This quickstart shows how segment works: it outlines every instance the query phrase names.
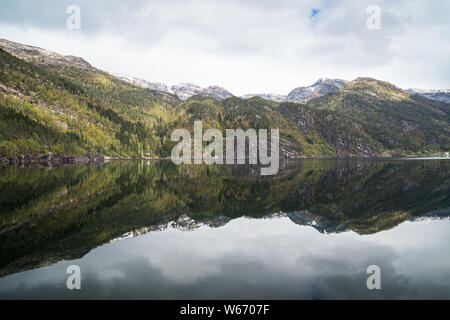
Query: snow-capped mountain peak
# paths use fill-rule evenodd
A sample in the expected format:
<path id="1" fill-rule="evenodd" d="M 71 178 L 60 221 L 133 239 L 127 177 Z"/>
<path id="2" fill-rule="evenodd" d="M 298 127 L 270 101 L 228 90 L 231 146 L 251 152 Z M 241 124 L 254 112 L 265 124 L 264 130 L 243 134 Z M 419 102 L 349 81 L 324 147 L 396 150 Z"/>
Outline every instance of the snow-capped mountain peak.
<path id="1" fill-rule="evenodd" d="M 344 87 L 347 82 L 346 80 L 336 79 L 321 78 L 310 86 L 304 87 L 299 87 L 292 90 L 286 97 L 286 101 L 293 102 L 300 102 L 305 103 L 313 98 L 318 97 L 327 93 L 331 91 L 338 90 L 343 87 Z"/>
<path id="2" fill-rule="evenodd" d="M 112 73 L 112 75 L 121 80 L 133 85 L 175 95 L 182 100 L 186 100 L 195 95 L 199 95 L 212 98 L 219 100 L 223 100 L 235 95 L 224 88 L 216 85 L 209 86 L 204 88 L 194 83 L 188 82 L 184 82 L 171 86 L 158 82 L 152 82 L 145 80 L 121 74 Z M 305 103 L 314 98 L 319 97 L 331 91 L 339 90 L 346 85 L 347 81 L 340 79 L 321 78 L 309 86 L 295 88 L 287 95 L 269 93 L 247 94 L 240 96 L 244 99 L 248 99 L 256 96 L 261 98 L 278 102 L 298 102 Z M 446 103 L 450 103 L 450 89 L 436 90 L 412 89 L 407 89 L 408 92 Z"/>
<path id="3" fill-rule="evenodd" d="M 133 85 L 143 88 L 145 88 L 167 93 L 173 94 L 177 96 L 182 100 L 185 100 L 195 95 L 200 95 L 216 99 L 221 100 L 234 96 L 230 92 L 223 88 L 219 86 L 211 86 L 204 88 L 194 83 L 188 82 L 184 82 L 174 85 L 170 86 L 163 83 L 157 82 L 152 82 L 134 77 L 116 73 L 110 73 L 118 79 Z"/>

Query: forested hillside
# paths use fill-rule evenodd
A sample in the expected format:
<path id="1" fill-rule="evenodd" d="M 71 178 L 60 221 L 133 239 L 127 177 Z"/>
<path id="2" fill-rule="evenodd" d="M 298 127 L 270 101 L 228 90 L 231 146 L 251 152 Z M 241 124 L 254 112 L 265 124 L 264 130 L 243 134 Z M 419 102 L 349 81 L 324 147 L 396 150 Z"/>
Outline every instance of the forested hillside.
<path id="1" fill-rule="evenodd" d="M 450 150 L 450 105 L 406 92 L 389 83 L 367 78 L 359 78 L 346 84 L 343 88 L 313 99 L 304 104 L 272 101 L 256 97 L 245 99 L 234 97 L 221 100 L 200 96 L 194 96 L 184 101 L 172 94 L 136 87 L 90 65 L 79 58 L 59 56 L 49 58 L 39 51 L 31 52 L 8 47 L 0 50 L 0 157 L 4 159 L 35 159 L 51 153 L 62 155 L 84 157 L 90 155 L 114 157 L 168 157 L 175 142 L 170 141 L 171 132 L 177 128 L 185 128 L 191 131 L 194 120 L 202 120 L 204 130 L 212 127 L 222 130 L 229 128 L 280 129 L 280 154 L 285 157 L 326 156 L 362 156 L 425 155 L 439 154 Z"/>

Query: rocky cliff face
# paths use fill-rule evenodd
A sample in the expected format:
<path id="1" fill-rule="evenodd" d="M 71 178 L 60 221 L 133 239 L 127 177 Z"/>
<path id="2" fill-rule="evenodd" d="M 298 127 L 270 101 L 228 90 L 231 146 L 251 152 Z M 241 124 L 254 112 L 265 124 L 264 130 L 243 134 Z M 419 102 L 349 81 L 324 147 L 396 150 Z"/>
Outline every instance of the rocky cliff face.
<path id="1" fill-rule="evenodd" d="M 297 124 L 299 129 L 304 133 L 310 133 L 314 128 L 314 119 L 312 114 L 308 110 L 302 109 L 297 108 L 291 104 L 282 104 L 280 107 L 280 112 L 287 118 L 293 120 Z"/>

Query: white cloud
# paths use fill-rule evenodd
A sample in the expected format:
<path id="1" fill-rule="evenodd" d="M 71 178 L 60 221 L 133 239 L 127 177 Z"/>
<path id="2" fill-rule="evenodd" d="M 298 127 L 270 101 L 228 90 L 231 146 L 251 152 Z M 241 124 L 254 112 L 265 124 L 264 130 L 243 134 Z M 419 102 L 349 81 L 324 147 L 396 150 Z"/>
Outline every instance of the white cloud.
<path id="1" fill-rule="evenodd" d="M 201 227 L 188 232 L 170 229 L 159 232 L 151 232 L 142 236 L 97 247 L 80 259 L 69 261 L 61 261 L 51 266 L 9 275 L 0 279 L 0 296 L 7 297 L 73 298 L 73 293 L 64 286 L 67 275 L 65 271 L 69 264 L 79 265 L 83 273 L 82 290 L 77 293 L 77 298 L 156 298 L 187 299 L 221 298 L 312 299 L 316 298 L 331 299 L 395 299 L 408 297 L 416 299 L 445 298 L 449 296 L 448 286 L 450 282 L 449 271 L 450 256 L 442 253 L 448 252 L 450 245 L 448 240 L 450 228 L 448 221 L 405 222 L 392 229 L 369 235 L 359 235 L 353 232 L 322 234 L 311 227 L 296 225 L 288 217 L 272 219 L 258 219 L 238 218 L 219 228 Z M 372 264 L 380 265 L 382 275 L 382 290 L 376 293 L 366 289 L 367 267 Z"/>
<path id="2" fill-rule="evenodd" d="M 203 86 L 215 84 L 225 87 L 235 94 L 254 92 L 272 92 L 285 94 L 295 87 L 310 84 L 321 77 L 336 77 L 350 80 L 360 76 L 369 76 L 392 82 L 402 87 L 444 88 L 450 86 L 450 63 L 448 58 L 450 51 L 450 23 L 447 16 L 449 5 L 442 2 L 410 1 L 341 1 L 304 1 L 163 1 L 115 3 L 111 4 L 100 2 L 93 4 L 81 1 L 82 19 L 82 30 L 71 34 L 65 28 L 65 11 L 55 5 L 53 16 L 49 11 L 51 6 L 43 6 L 45 21 L 34 20 L 29 12 L 22 8 L 11 18 L 3 18 L 0 27 L 1 37 L 54 50 L 66 54 L 80 55 L 97 67 L 107 71 L 123 73 L 153 81 L 159 81 L 173 84 L 184 81 L 195 82 Z M 371 4 L 379 5 L 382 11 L 382 29 L 369 31 L 366 26 L 366 7 Z M 319 13 L 311 18 L 312 9 L 320 9 Z M 14 6 L 7 2 L 1 6 Z"/>

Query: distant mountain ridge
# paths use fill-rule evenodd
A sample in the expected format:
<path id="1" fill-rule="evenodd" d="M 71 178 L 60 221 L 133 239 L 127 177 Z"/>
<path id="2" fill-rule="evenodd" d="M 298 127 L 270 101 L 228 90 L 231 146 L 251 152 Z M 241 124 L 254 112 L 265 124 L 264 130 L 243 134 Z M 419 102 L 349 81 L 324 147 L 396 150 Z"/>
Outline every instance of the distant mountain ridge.
<path id="1" fill-rule="evenodd" d="M 111 74 L 121 80 L 131 84 L 142 88 L 146 88 L 175 95 L 182 100 L 186 100 L 195 95 L 199 95 L 213 98 L 219 100 L 223 100 L 235 96 L 230 92 L 221 86 L 211 86 L 204 88 L 193 83 L 186 82 L 171 86 L 158 82 L 152 82 L 145 80 L 115 73 Z M 239 97 L 243 99 L 248 99 L 256 97 L 277 102 L 291 102 L 306 103 L 311 99 L 323 96 L 329 92 L 338 90 L 344 87 L 349 81 L 340 79 L 321 78 L 309 86 L 304 86 L 295 88 L 286 95 L 271 93 L 266 93 L 246 94 Z M 446 103 L 450 103 L 450 89 L 435 90 L 413 89 L 408 89 L 405 91 L 425 97 L 429 99 Z"/>
<path id="2" fill-rule="evenodd" d="M 114 73 L 112 75 L 125 82 L 142 88 L 146 88 L 175 95 L 182 100 L 186 100 L 195 95 L 199 95 L 213 98 L 219 100 L 223 100 L 235 96 L 230 92 L 222 87 L 214 85 L 204 88 L 193 83 L 186 82 L 171 86 L 158 82 L 153 82 L 125 75 Z M 267 100 L 271 100 L 277 102 L 296 102 L 305 103 L 313 98 L 321 96 L 331 91 L 338 90 L 347 84 L 347 80 L 322 78 L 310 86 L 302 87 L 298 87 L 292 90 L 288 95 L 285 95 L 270 93 L 246 94 L 240 97 L 244 99 L 249 99 L 256 96 Z"/>
<path id="3" fill-rule="evenodd" d="M 314 98 L 319 97 L 329 92 L 341 89 L 348 81 L 340 79 L 335 79 L 321 78 L 311 85 L 309 86 L 298 87 L 290 91 L 289 95 L 269 94 L 248 94 L 241 97 L 245 99 L 257 96 L 264 99 L 271 100 L 278 102 L 294 102 L 305 103 Z"/>
<path id="4" fill-rule="evenodd" d="M 284 95 L 270 93 L 264 94 L 246 94 L 240 97 L 244 99 L 249 99 L 255 97 L 259 97 L 263 99 L 270 100 L 277 102 L 285 102 L 286 100 L 286 96 Z"/>
<path id="5" fill-rule="evenodd" d="M 52 51 L 33 46 L 18 43 L 0 38 L 0 47 L 19 58 L 32 63 L 39 65 L 70 66 L 85 70 L 96 70 L 87 61 L 82 58 L 70 55 L 62 55 Z M 116 78 L 138 87 L 175 95 L 182 100 L 186 100 L 195 95 L 199 95 L 212 98 L 219 100 L 223 100 L 234 96 L 231 92 L 220 86 L 214 85 L 204 88 L 193 83 L 185 82 L 175 85 L 170 86 L 160 82 L 153 82 L 135 77 L 116 73 L 110 73 Z M 336 79 L 322 78 L 309 86 L 303 86 L 295 88 L 285 95 L 270 93 L 245 94 L 240 98 L 247 99 L 257 96 L 264 99 L 279 102 L 294 102 L 305 103 L 314 98 L 319 97 L 329 92 L 343 88 L 348 81 L 341 79 Z M 433 100 L 450 103 L 450 89 L 435 90 L 411 89 L 405 90 L 411 93 L 426 97 Z"/>
<path id="6" fill-rule="evenodd" d="M 450 89 L 434 90 L 414 89 L 407 89 L 408 92 L 422 96 L 433 100 L 440 101 L 446 103 L 450 103 Z"/>
<path id="7" fill-rule="evenodd" d="M 309 86 L 298 87 L 290 91 L 289 95 L 282 95 L 269 93 L 269 94 L 262 93 L 258 94 L 247 94 L 241 97 L 247 99 L 252 97 L 257 96 L 264 99 L 271 100 L 278 102 L 294 102 L 305 103 L 314 98 L 319 97 L 329 92 L 341 89 L 348 81 L 340 79 L 321 78 L 311 85 Z"/>
<path id="8" fill-rule="evenodd" d="M 340 88 L 344 87 L 347 82 L 346 80 L 336 79 L 321 78 L 310 86 L 304 87 L 299 87 L 291 91 L 286 97 L 286 101 L 293 102 L 298 102 L 305 103 L 312 99 L 312 98 L 319 97 L 331 91 L 339 90 Z"/>
<path id="9" fill-rule="evenodd" d="M 210 86 L 206 88 L 203 88 L 193 83 L 185 82 L 175 85 L 170 86 L 163 83 L 157 82 L 152 82 L 145 80 L 116 73 L 112 73 L 112 75 L 119 79 L 135 86 L 143 88 L 150 89 L 175 95 L 182 100 L 186 100 L 191 97 L 195 95 L 199 95 L 213 98 L 219 100 L 223 100 L 230 97 L 235 96 L 225 89 L 221 87 L 217 86 Z"/>

